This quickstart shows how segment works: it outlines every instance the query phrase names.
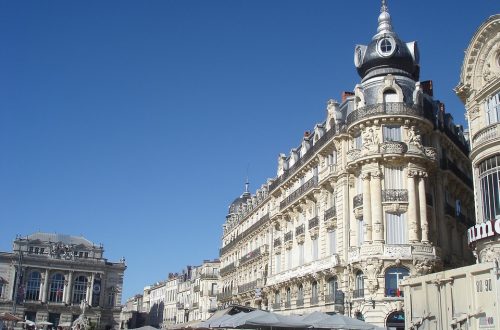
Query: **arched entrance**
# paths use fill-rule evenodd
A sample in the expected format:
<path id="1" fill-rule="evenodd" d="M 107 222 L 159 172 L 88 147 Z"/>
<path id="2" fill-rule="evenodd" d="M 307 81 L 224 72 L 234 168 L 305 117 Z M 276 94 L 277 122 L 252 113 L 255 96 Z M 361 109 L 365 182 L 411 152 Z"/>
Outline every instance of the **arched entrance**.
<path id="1" fill-rule="evenodd" d="M 403 312 L 399 311 L 398 312 L 394 312 L 390 314 L 387 318 L 386 323 L 386 327 L 391 330 L 404 330 L 405 328 L 405 316 Z"/>

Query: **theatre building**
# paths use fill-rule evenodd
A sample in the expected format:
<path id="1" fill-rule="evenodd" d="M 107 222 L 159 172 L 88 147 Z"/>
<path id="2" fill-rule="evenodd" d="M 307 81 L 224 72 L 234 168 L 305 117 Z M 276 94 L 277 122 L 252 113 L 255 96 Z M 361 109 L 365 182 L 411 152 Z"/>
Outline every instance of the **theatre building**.
<path id="1" fill-rule="evenodd" d="M 19 236 L 14 240 L 12 252 L 0 252 L 0 312 L 12 312 L 24 318 L 38 323 L 47 321 L 50 329 L 62 325 L 68 325 L 73 321 L 85 310 L 85 314 L 90 320 L 90 324 L 97 329 L 110 329 L 119 325 L 121 297 L 124 271 L 126 267 L 123 259 L 118 262 L 111 262 L 103 257 L 104 250 L 102 245 L 97 245 L 82 237 L 50 233 L 37 233 L 24 237 Z"/>
<path id="2" fill-rule="evenodd" d="M 467 228 L 475 224 L 473 189 L 468 143 L 460 126 L 456 126 L 442 103 L 435 99 L 431 81 L 420 81 L 419 50 L 416 42 L 404 42 L 393 27 L 388 9 L 383 0 L 376 31 L 367 44 L 355 46 L 353 70 L 357 70 L 360 80 L 350 92 L 343 93 L 340 103 L 330 99 L 326 108 L 326 117 L 305 133 L 299 143 L 286 155 L 278 156 L 277 176 L 264 183 L 253 194 L 248 189 L 231 204 L 224 225 L 220 252 L 221 278 L 218 300 L 220 307 L 235 303 L 286 314 L 300 314 L 316 311 L 343 313 L 379 325 L 403 329 L 405 319 L 402 293 L 398 288 L 399 280 L 410 275 L 420 275 L 471 264 L 474 258 L 467 244 Z"/>

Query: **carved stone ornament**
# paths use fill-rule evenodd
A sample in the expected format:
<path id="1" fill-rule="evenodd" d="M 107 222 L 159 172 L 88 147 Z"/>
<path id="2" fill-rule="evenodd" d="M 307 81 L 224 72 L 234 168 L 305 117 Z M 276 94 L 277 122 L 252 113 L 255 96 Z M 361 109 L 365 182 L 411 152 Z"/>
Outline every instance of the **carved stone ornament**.
<path id="1" fill-rule="evenodd" d="M 431 273 L 434 267 L 434 263 L 432 260 L 428 259 L 414 259 L 413 262 L 417 275 L 425 275 Z"/>
<path id="2" fill-rule="evenodd" d="M 483 249 L 479 252 L 479 254 L 480 262 L 484 263 L 485 262 L 491 262 L 500 261 L 500 249 L 494 249 L 494 247 L 487 247 Z"/>
<path id="3" fill-rule="evenodd" d="M 366 279 L 365 283 L 371 295 L 375 294 L 379 287 L 378 276 L 381 270 L 383 265 L 383 261 L 376 258 L 370 258 L 362 263 Z"/>
<path id="4" fill-rule="evenodd" d="M 414 127 L 416 126 L 411 126 L 408 132 L 408 136 L 407 143 L 411 145 L 413 145 L 420 149 L 422 149 L 422 140 L 420 132 Z"/>

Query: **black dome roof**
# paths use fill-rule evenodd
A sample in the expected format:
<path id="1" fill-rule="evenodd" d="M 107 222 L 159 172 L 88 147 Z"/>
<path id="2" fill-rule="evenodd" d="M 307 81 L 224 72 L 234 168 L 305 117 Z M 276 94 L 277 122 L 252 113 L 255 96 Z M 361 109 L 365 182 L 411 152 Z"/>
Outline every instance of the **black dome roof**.
<path id="1" fill-rule="evenodd" d="M 358 73 L 362 79 L 366 79 L 381 75 L 394 74 L 407 76 L 415 80 L 419 80 L 419 56 L 416 42 L 406 43 L 399 38 L 392 28 L 391 18 L 384 0 L 383 0 L 380 16 L 379 14 L 377 32 L 368 46 L 360 45 L 356 46 L 354 60 Z"/>

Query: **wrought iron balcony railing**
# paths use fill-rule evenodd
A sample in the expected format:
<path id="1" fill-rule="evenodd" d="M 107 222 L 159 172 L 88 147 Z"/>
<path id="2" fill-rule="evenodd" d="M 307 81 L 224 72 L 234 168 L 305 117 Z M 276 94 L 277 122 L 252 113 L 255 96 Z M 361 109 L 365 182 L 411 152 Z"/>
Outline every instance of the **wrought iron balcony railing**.
<path id="1" fill-rule="evenodd" d="M 269 186 L 269 192 L 273 191 L 289 177 L 292 175 L 303 165 L 322 147 L 336 134 L 336 130 L 333 126 L 330 130 L 326 131 L 322 137 L 316 141 L 316 142 L 300 159 L 280 176 L 275 179 Z"/>
<path id="2" fill-rule="evenodd" d="M 295 231 L 295 235 L 298 236 L 299 236 L 305 233 L 305 225 L 303 224 L 296 227 Z"/>
<path id="3" fill-rule="evenodd" d="M 363 204 L 363 194 L 359 194 L 353 197 L 353 208 L 361 207 Z"/>
<path id="4" fill-rule="evenodd" d="M 264 246 L 257 248 L 240 258 L 239 263 L 240 261 L 240 265 L 242 265 L 255 259 L 261 256 L 261 249 L 264 249 L 264 252 L 267 248 L 267 245 L 264 245 Z"/>
<path id="5" fill-rule="evenodd" d="M 313 218 L 309 220 L 308 224 L 308 228 L 310 229 L 318 227 L 319 223 L 319 220 L 317 216 L 313 217 Z"/>
<path id="6" fill-rule="evenodd" d="M 304 299 L 302 298 L 298 298 L 296 301 L 296 306 L 299 307 L 303 306 L 304 304 Z"/>
<path id="7" fill-rule="evenodd" d="M 273 303 L 272 306 L 274 310 L 280 310 L 281 308 L 281 303 Z"/>
<path id="8" fill-rule="evenodd" d="M 337 304 L 342 305 L 344 302 L 344 294 L 342 291 L 338 290 L 336 291 L 335 291 L 326 295 L 325 296 L 325 303 L 328 304 Z"/>
<path id="9" fill-rule="evenodd" d="M 357 109 L 350 113 L 347 117 L 346 124 L 350 125 L 355 122 L 362 119 L 382 115 L 405 115 L 420 116 L 424 116 L 424 111 L 422 107 L 414 105 L 409 105 L 405 103 L 401 102 L 395 102 L 391 103 L 382 103 L 370 105 Z M 433 116 L 430 114 L 426 114 L 426 117 Z"/>
<path id="10" fill-rule="evenodd" d="M 220 249 L 219 254 L 221 256 L 232 248 L 237 245 L 237 243 L 241 241 L 242 238 L 246 237 L 258 228 L 265 223 L 270 220 L 269 215 L 268 213 L 263 216 L 255 223 L 248 228 L 237 236 L 236 238 L 226 245 Z"/>
<path id="11" fill-rule="evenodd" d="M 221 276 L 225 276 L 227 273 L 231 272 L 231 271 L 236 269 L 236 266 L 234 262 L 220 269 L 220 274 Z"/>
<path id="12" fill-rule="evenodd" d="M 317 305 L 319 303 L 319 299 L 318 296 L 313 296 L 315 297 L 311 297 L 310 300 L 310 304 L 313 305 Z"/>
<path id="13" fill-rule="evenodd" d="M 287 242 L 293 240 L 293 233 L 294 232 L 290 231 L 286 233 L 285 233 L 284 237 L 284 241 Z"/>
<path id="14" fill-rule="evenodd" d="M 238 286 L 238 293 L 242 293 L 247 292 L 253 290 L 255 290 L 257 287 L 257 280 Z"/>
<path id="15" fill-rule="evenodd" d="M 276 238 L 274 241 L 274 242 L 273 246 L 276 247 L 278 247 L 282 245 L 281 238 Z"/>
<path id="16" fill-rule="evenodd" d="M 317 187 L 318 183 L 318 178 L 317 176 L 313 176 L 312 178 L 307 181 L 301 186 L 290 194 L 284 200 L 280 202 L 280 209 L 284 208 L 296 200 L 305 193 L 305 192 L 314 187 Z"/>
<path id="17" fill-rule="evenodd" d="M 472 188 L 473 186 L 473 181 L 470 176 L 471 175 L 468 175 L 454 164 L 454 163 L 449 160 L 445 158 L 441 160 L 441 168 L 444 170 L 449 170 L 454 174 L 468 186 Z"/>
<path id="18" fill-rule="evenodd" d="M 384 189 L 386 190 L 382 190 L 382 201 L 385 202 L 408 202 L 408 190 L 406 189 Z"/>
<path id="19" fill-rule="evenodd" d="M 330 219 L 336 216 L 336 207 L 334 206 L 325 211 L 324 215 L 324 219 L 325 221 Z"/>

